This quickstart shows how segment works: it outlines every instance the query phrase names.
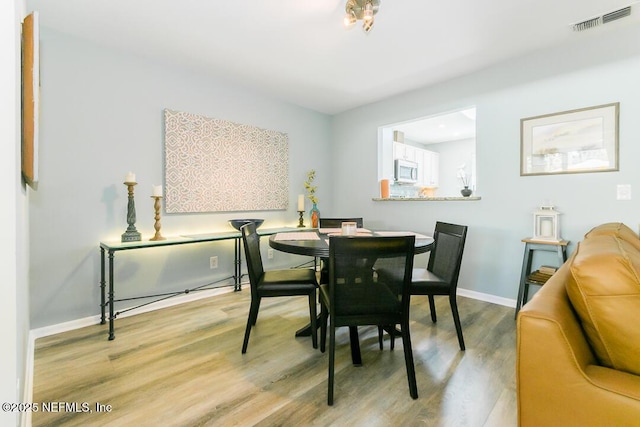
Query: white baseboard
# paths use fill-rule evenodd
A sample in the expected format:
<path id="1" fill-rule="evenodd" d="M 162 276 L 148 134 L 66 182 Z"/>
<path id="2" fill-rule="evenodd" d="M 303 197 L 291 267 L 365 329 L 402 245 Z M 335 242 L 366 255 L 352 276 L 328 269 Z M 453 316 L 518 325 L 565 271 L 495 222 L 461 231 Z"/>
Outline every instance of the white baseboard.
<path id="1" fill-rule="evenodd" d="M 189 302 L 230 292 L 233 292 L 233 286 L 228 286 L 204 291 L 194 292 L 180 296 L 164 300 L 128 311 L 119 315 L 118 318 L 122 318 L 157 310 Z M 96 315 L 70 321 L 31 330 L 30 336 L 33 340 L 44 337 L 100 323 L 101 315 Z M 118 311 L 127 310 L 125 308 Z"/>
<path id="2" fill-rule="evenodd" d="M 129 311 L 120 315 L 121 318 L 161 309 L 226 293 L 233 291 L 233 287 L 223 287 L 185 295 L 165 300 Z M 97 324 L 100 322 L 100 315 L 96 315 L 54 325 L 33 329 L 29 332 L 29 338 L 28 349 L 33 353 L 35 340 L 44 337 Z M 457 294 L 461 296 L 509 307 L 515 308 L 517 300 L 500 297 L 493 295 L 460 288 L 457 288 Z M 33 360 L 30 361 L 32 367 Z"/>
<path id="3" fill-rule="evenodd" d="M 460 288 L 457 288 L 457 295 L 466 297 L 491 303 L 504 306 L 515 308 L 516 306 L 516 299 L 510 299 L 493 295 Z"/>
<path id="4" fill-rule="evenodd" d="M 35 338 L 31 330 L 28 335 L 28 340 L 26 352 L 25 370 L 25 374 L 22 403 L 33 403 L 33 378 L 34 366 L 35 344 Z M 19 425 L 23 427 L 31 427 L 32 424 L 31 411 L 23 411 L 20 417 Z"/>

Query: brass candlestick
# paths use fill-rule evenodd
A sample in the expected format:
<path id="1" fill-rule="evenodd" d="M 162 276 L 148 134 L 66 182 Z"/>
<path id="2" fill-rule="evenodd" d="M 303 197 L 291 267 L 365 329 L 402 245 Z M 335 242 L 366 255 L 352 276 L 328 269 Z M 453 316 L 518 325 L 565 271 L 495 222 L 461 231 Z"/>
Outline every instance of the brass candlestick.
<path id="1" fill-rule="evenodd" d="M 155 225 L 154 223 L 155 235 L 149 240 L 152 241 L 166 240 L 166 238 L 162 236 L 160 232 L 161 226 L 160 218 L 161 218 L 160 214 L 160 210 L 161 204 L 160 199 L 162 199 L 162 196 L 151 196 L 152 199 L 155 199 L 154 203 L 155 215 Z"/>
<path id="2" fill-rule="evenodd" d="M 301 228 L 305 227 L 303 217 L 304 211 L 298 211 L 299 215 L 299 223 L 297 227 L 300 228 Z"/>
<path id="3" fill-rule="evenodd" d="M 127 219 L 128 227 L 126 231 L 122 235 L 121 241 L 126 242 L 141 241 L 141 234 L 137 230 L 135 226 L 136 219 L 136 215 L 134 197 L 134 186 L 138 184 L 135 182 L 123 182 L 128 188 L 128 200 Z"/>

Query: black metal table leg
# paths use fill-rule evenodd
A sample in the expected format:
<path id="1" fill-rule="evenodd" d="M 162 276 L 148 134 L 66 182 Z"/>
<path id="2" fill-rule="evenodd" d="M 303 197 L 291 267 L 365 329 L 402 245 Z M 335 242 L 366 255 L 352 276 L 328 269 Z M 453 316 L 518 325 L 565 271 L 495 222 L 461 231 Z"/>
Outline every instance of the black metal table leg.
<path id="1" fill-rule="evenodd" d="M 533 256 L 533 251 L 532 251 L 529 243 L 526 243 L 524 252 L 522 268 L 517 300 L 516 305 L 515 316 L 516 318 L 525 298 L 528 293 L 528 286 L 526 282 L 527 275 L 531 272 L 531 268 Z"/>
<path id="2" fill-rule="evenodd" d="M 106 324 L 105 307 L 106 297 L 105 293 L 106 289 L 105 290 L 106 285 L 105 276 L 105 249 L 101 247 L 101 278 L 100 282 L 101 296 L 101 324 Z"/>
<path id="3" fill-rule="evenodd" d="M 235 255 L 234 262 L 235 263 L 234 270 L 234 291 L 241 291 L 241 277 L 242 279 L 241 264 L 242 261 L 241 256 L 241 244 L 242 246 L 241 238 L 236 238 L 235 240 L 234 257 Z"/>
<path id="4" fill-rule="evenodd" d="M 115 318 L 114 313 L 114 270 L 113 266 L 114 262 L 114 251 L 109 251 L 109 293 L 108 297 L 109 311 L 109 340 L 115 340 L 114 326 L 114 322 Z"/>

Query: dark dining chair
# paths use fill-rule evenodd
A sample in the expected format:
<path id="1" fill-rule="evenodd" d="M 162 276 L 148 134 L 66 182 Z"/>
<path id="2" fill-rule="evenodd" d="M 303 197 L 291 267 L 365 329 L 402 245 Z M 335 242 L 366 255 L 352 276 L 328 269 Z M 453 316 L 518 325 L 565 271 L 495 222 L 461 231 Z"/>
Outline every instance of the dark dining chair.
<path id="1" fill-rule="evenodd" d="M 345 218 L 323 218 L 321 217 L 319 221 L 319 228 L 341 228 L 343 222 L 356 222 L 358 228 L 363 228 L 363 217 Z"/>
<path id="2" fill-rule="evenodd" d="M 312 347 L 317 348 L 317 330 L 316 291 L 318 286 L 315 271 L 311 269 L 292 269 L 264 271 L 260 249 L 259 235 L 257 233 L 255 223 L 249 223 L 241 227 L 242 238 L 244 243 L 245 253 L 249 276 L 251 292 L 251 302 L 242 349 L 242 354 L 246 353 L 251 329 L 256 323 L 261 300 L 264 297 L 301 296 L 308 295 L 311 326 Z"/>
<path id="3" fill-rule="evenodd" d="M 431 317 L 434 324 L 437 320 L 434 295 L 443 295 L 448 296 L 459 342 L 460 349 L 464 351 L 465 347 L 457 305 L 456 292 L 467 232 L 467 226 L 453 224 L 442 222 L 436 222 L 433 247 L 430 253 L 428 264 L 426 268 L 414 269 L 412 274 L 411 295 L 428 295 Z"/>
<path id="4" fill-rule="evenodd" d="M 323 218 L 321 217 L 319 221 L 319 228 L 341 228 L 343 222 L 356 222 L 357 228 L 363 228 L 363 217 L 341 218 Z M 320 258 L 320 283 L 327 283 L 328 279 L 328 258 Z"/>
<path id="5" fill-rule="evenodd" d="M 333 405 L 334 375 L 336 340 L 336 327 L 348 326 L 354 328 L 366 325 L 393 325 L 400 324 L 410 395 L 415 400 L 418 396 L 409 328 L 410 287 L 415 243 L 415 236 L 370 237 L 331 236 L 329 247 L 329 283 L 320 285 L 321 319 L 321 339 L 320 348 L 323 353 L 326 347 L 327 320 L 329 324 L 328 404 Z M 378 268 L 388 273 L 378 274 Z"/>

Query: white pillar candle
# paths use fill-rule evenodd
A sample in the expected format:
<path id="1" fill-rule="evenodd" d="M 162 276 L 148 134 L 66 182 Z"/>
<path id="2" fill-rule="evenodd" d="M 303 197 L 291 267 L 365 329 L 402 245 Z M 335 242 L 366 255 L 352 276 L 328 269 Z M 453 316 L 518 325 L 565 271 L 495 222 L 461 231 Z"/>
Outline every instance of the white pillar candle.
<path id="1" fill-rule="evenodd" d="M 129 171 L 125 178 L 125 182 L 136 182 L 136 177 L 134 173 L 130 172 Z"/>
<path id="2" fill-rule="evenodd" d="M 161 185 L 153 185 L 152 188 L 152 196 L 157 197 L 162 197 L 163 193 L 163 189 Z"/>
<path id="3" fill-rule="evenodd" d="M 541 236 L 544 237 L 553 237 L 553 227 L 552 220 L 548 219 L 541 219 L 541 225 L 540 223 L 541 232 Z"/>
<path id="4" fill-rule="evenodd" d="M 305 195 L 301 194 L 299 195 L 298 196 L 298 209 L 297 209 L 300 213 L 300 211 L 304 211 L 304 196 Z"/>

